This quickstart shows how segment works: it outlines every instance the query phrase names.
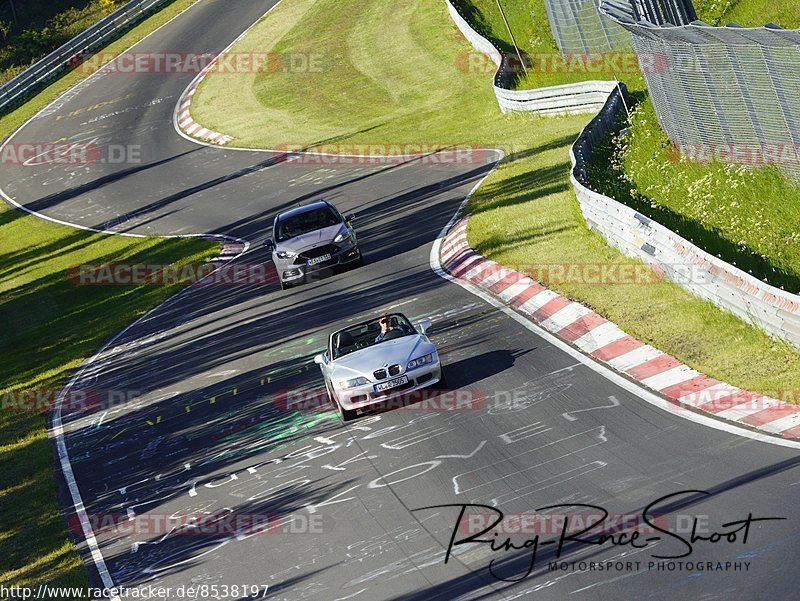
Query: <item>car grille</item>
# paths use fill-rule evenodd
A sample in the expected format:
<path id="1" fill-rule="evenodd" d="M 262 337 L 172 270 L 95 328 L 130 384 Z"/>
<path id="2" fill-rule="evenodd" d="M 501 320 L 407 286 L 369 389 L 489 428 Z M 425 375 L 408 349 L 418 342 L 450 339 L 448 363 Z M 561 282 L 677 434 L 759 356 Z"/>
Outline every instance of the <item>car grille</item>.
<path id="1" fill-rule="evenodd" d="M 395 376 L 399 374 L 401 370 L 400 365 L 396 364 L 388 367 L 390 368 L 386 369 L 380 369 L 373 372 L 373 375 L 376 380 L 382 380 L 390 376 Z"/>
<path id="2" fill-rule="evenodd" d="M 300 253 L 299 254 L 295 263 L 304 263 L 309 260 L 328 254 L 332 255 L 338 253 L 340 249 L 337 245 L 329 244 L 306 250 Z"/>

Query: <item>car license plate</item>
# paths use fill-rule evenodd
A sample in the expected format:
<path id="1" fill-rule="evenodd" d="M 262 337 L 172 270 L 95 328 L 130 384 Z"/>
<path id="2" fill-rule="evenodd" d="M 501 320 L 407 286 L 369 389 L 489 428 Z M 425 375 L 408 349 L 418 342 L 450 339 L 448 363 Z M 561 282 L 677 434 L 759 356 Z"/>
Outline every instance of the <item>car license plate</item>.
<path id="1" fill-rule="evenodd" d="M 311 259 L 308 260 L 308 265 L 311 266 L 327 261 L 331 259 L 331 254 L 329 253 L 322 255 L 322 256 Z"/>
<path id="2" fill-rule="evenodd" d="M 408 376 L 404 375 L 385 382 L 380 383 L 375 385 L 375 391 L 380 392 L 394 388 L 404 384 L 408 382 Z"/>

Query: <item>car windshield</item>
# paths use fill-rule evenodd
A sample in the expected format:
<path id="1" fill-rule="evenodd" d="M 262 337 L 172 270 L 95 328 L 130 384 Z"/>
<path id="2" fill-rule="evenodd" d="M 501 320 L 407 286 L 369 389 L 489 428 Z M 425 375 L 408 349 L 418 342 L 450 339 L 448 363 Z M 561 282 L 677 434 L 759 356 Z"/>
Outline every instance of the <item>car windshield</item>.
<path id="1" fill-rule="evenodd" d="M 276 228 L 276 240 L 280 242 L 298 236 L 327 227 L 336 225 L 343 222 L 339 215 L 328 206 L 319 208 L 288 216 L 283 218 L 279 218 Z"/>
<path id="2" fill-rule="evenodd" d="M 331 353 L 334 360 L 357 350 L 363 349 L 390 340 L 406 336 L 418 334 L 404 314 L 395 313 L 358 324 L 335 332 L 331 337 Z M 378 337 L 382 330 L 380 320 L 388 319 L 390 327 L 379 341 Z"/>

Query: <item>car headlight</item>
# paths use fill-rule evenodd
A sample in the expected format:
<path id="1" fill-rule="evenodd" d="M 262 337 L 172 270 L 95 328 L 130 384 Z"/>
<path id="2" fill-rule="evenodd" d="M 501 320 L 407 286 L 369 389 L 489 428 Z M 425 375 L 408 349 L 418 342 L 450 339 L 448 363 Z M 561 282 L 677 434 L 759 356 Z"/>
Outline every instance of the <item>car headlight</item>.
<path id="1" fill-rule="evenodd" d="M 289 251 L 277 250 L 276 254 L 278 258 L 285 259 L 292 258 L 296 256 L 296 253 Z"/>
<path id="2" fill-rule="evenodd" d="M 352 237 L 352 233 L 349 228 L 343 227 L 334 239 L 333 242 L 339 243 L 347 239 Z"/>
<path id="3" fill-rule="evenodd" d="M 367 379 L 363 377 L 357 377 L 357 378 L 341 381 L 338 382 L 338 388 L 352 388 L 364 385 L 368 383 Z"/>
<path id="4" fill-rule="evenodd" d="M 407 366 L 407 370 L 411 370 L 429 364 L 433 363 L 434 354 L 429 354 L 422 357 L 420 357 L 409 362 Z"/>

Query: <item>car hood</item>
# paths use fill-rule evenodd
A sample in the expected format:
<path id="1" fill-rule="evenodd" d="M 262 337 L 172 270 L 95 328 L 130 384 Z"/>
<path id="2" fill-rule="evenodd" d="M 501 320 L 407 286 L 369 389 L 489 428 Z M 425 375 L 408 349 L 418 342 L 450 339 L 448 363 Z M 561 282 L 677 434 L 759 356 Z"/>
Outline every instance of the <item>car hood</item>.
<path id="1" fill-rule="evenodd" d="M 300 252 L 314 246 L 331 243 L 342 227 L 342 223 L 317 230 L 277 243 L 277 249 L 284 251 L 290 251 L 295 253 Z"/>
<path id="2" fill-rule="evenodd" d="M 390 365 L 397 364 L 401 365 L 401 373 L 405 372 L 407 363 L 411 360 L 436 351 L 435 346 L 424 336 L 417 334 L 383 342 L 367 348 L 351 353 L 332 362 L 332 372 L 334 379 L 348 379 L 360 376 L 367 377 L 370 381 L 374 380 L 373 372 L 386 364 Z"/>

